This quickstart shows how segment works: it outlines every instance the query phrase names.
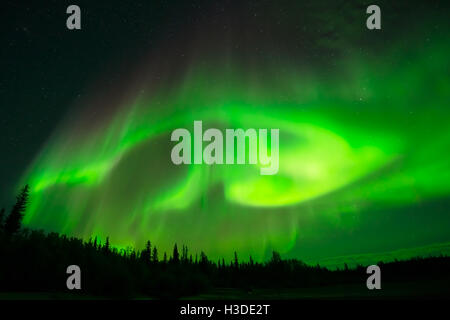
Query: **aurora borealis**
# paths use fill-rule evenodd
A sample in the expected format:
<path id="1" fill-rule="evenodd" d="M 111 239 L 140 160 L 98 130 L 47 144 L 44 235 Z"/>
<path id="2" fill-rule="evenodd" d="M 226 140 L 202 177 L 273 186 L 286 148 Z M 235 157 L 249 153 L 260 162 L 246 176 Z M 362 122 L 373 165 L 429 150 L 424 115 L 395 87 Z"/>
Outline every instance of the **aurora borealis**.
<path id="1" fill-rule="evenodd" d="M 75 103 L 18 180 L 17 187 L 29 182 L 32 200 L 24 221 L 27 226 L 83 237 L 108 237 L 117 246 L 142 248 L 147 239 L 169 252 L 175 242 L 188 245 L 192 252 L 205 251 L 209 257 L 230 259 L 236 250 L 243 259 L 249 256 L 262 261 L 272 249 L 288 256 L 315 262 L 334 257 L 408 249 L 414 254 L 426 253 L 416 248 L 450 242 L 450 158 L 450 84 L 448 54 L 448 22 L 427 16 L 410 29 L 390 30 L 394 25 L 387 10 L 382 32 L 375 36 L 363 28 L 364 14 L 352 25 L 338 23 L 343 15 L 328 19 L 325 28 L 344 30 L 334 41 L 322 37 L 311 43 L 319 35 L 307 29 L 317 29 L 320 23 L 311 24 L 315 17 L 332 15 L 332 11 L 308 11 L 313 18 L 295 23 L 295 8 L 281 17 L 269 10 L 253 23 L 242 23 L 235 12 L 202 17 L 194 27 L 156 45 L 139 61 L 125 61 L 127 76 L 113 77 L 114 68 L 92 80 L 87 97 Z M 279 170 L 276 175 L 259 175 L 259 165 L 201 165 L 175 166 L 169 158 L 174 142 L 169 140 L 171 132 L 179 127 L 191 129 L 195 120 L 202 120 L 204 128 L 280 129 Z M 281 39 L 275 37 L 280 30 L 291 30 L 292 34 Z M 283 45 L 286 39 L 299 45 Z"/>

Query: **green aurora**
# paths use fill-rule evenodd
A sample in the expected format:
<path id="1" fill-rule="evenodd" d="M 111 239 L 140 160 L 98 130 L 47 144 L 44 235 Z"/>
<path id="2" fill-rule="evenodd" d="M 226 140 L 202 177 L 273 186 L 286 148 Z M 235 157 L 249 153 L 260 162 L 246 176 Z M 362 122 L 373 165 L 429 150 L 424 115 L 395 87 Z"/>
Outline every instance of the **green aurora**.
<path id="1" fill-rule="evenodd" d="M 84 238 L 109 236 L 118 247 L 134 246 L 141 249 L 148 238 L 161 249 L 169 252 L 175 242 L 188 245 L 192 253 L 203 251 L 212 258 L 224 257 L 230 260 L 235 250 L 244 259 L 250 255 L 255 259 L 264 260 L 272 249 L 288 256 L 317 262 L 330 257 L 372 253 L 411 248 L 409 255 L 424 254 L 423 246 L 450 241 L 450 218 L 448 212 L 450 189 L 450 112 L 448 105 L 450 88 L 448 57 L 450 45 L 445 37 L 435 36 L 430 43 L 420 43 L 421 37 L 416 35 L 418 41 L 388 45 L 382 53 L 362 54 L 356 49 L 338 57 L 320 72 L 314 64 L 300 63 L 282 53 L 270 59 L 259 58 L 254 63 L 226 52 L 193 53 L 186 68 L 172 72 L 169 65 L 163 68 L 167 76 L 155 80 L 151 76 L 160 61 L 152 56 L 140 66 L 132 81 L 123 86 L 123 78 L 114 89 L 126 91 L 125 98 L 113 99 L 101 90 L 81 104 L 84 111 L 71 113 L 38 154 L 18 186 L 29 183 L 32 189 L 31 202 L 25 218 L 26 226 L 51 230 Z M 204 128 L 280 128 L 279 172 L 272 176 L 260 176 L 258 165 L 201 165 L 175 166 L 170 159 L 170 152 L 175 143 L 170 141 L 170 133 L 177 128 L 192 128 L 194 120 L 202 120 Z"/>

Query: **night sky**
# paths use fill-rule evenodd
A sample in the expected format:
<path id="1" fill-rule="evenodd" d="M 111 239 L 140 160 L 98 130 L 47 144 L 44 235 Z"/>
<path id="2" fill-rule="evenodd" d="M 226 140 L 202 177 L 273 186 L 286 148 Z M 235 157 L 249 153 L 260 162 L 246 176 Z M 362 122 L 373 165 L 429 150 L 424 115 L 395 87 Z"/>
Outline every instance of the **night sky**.
<path id="1" fill-rule="evenodd" d="M 27 226 L 85 238 L 109 236 L 117 247 L 135 246 L 141 248 L 148 238 L 163 250 L 170 250 L 174 242 L 187 245 L 194 251 L 204 250 L 211 258 L 231 257 L 236 250 L 241 256 L 264 260 L 272 250 L 313 263 L 336 264 L 343 260 L 367 263 L 422 254 L 450 253 L 450 130 L 449 25 L 446 1 L 377 1 L 382 11 L 382 30 L 367 30 L 365 9 L 372 1 L 297 1 L 191 1 L 75 2 L 51 1 L 27 5 L 9 1 L 2 5 L 1 36 L 0 120 L 2 131 L 0 142 L 0 201 L 9 209 L 19 188 L 29 182 L 32 200 L 24 221 Z M 192 129 L 193 120 L 202 120 L 207 128 L 280 128 L 280 169 L 276 176 L 260 176 L 258 165 L 210 166 L 205 165 L 175 166 L 170 160 L 170 132 L 181 127 Z M 82 30 L 66 30 L 67 5 L 78 4 L 82 12 Z"/>

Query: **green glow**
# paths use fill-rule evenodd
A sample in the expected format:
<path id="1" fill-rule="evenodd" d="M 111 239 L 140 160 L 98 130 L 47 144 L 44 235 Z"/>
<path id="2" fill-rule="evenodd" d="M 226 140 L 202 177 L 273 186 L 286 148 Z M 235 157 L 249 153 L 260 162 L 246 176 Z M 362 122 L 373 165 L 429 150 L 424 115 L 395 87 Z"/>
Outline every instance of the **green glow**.
<path id="1" fill-rule="evenodd" d="M 384 65 L 383 55 L 363 57 L 356 54 L 340 59 L 334 76 L 324 79 L 313 71 L 285 62 L 275 65 L 267 62 L 262 73 L 251 67 L 244 71 L 231 63 L 211 62 L 198 64 L 194 61 L 179 83 L 161 90 L 146 87 L 146 83 L 135 90 L 136 98 L 121 106 L 99 126 L 84 130 L 86 118 L 76 122 L 69 117 L 35 160 L 21 182 L 28 182 L 32 188 L 32 202 L 25 218 L 26 225 L 59 231 L 87 238 L 91 236 L 109 237 L 119 246 L 141 246 L 149 238 L 163 250 L 169 250 L 175 241 L 187 244 L 193 251 L 204 250 L 212 257 L 224 256 L 230 258 L 235 250 L 244 256 L 262 259 L 270 248 L 296 256 L 309 255 L 312 260 L 335 254 L 344 255 L 355 251 L 356 242 L 346 247 L 333 240 L 332 234 L 342 234 L 358 229 L 362 220 L 372 219 L 374 209 L 391 211 L 399 207 L 409 207 L 448 197 L 450 193 L 450 112 L 448 108 L 450 82 L 448 75 L 449 42 L 441 39 L 434 44 L 418 48 L 408 61 L 402 61 L 402 47 L 390 48 L 392 64 Z M 233 128 L 280 128 L 280 167 L 277 176 L 261 176 L 257 165 L 206 165 L 174 166 L 170 160 L 170 133 L 179 126 L 192 129 L 193 120 L 203 120 L 204 127 Z M 407 244 L 392 238 L 393 246 L 424 245 L 433 240 L 425 235 Z M 327 244 L 328 249 L 306 250 L 302 246 L 314 241 Z M 370 251 L 369 240 L 362 238 L 359 244 Z M 408 230 L 421 228 L 420 222 L 413 223 Z M 399 227 L 398 238 L 407 232 Z M 381 235 L 384 227 L 375 226 Z"/>

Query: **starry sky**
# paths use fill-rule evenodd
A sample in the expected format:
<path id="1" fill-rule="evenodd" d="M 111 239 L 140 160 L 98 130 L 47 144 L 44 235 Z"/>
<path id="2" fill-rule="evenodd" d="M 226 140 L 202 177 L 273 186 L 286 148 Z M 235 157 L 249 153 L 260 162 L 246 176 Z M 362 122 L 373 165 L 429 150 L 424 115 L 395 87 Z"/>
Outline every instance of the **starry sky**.
<path id="1" fill-rule="evenodd" d="M 274 249 L 286 256 L 332 265 L 343 261 L 366 262 L 418 255 L 450 252 L 450 161 L 448 155 L 450 148 L 448 6 L 444 2 L 378 1 L 382 11 L 382 30 L 368 31 L 365 26 L 367 1 L 344 1 L 194 1 L 78 2 L 82 12 L 82 30 L 69 31 L 65 27 L 67 1 L 26 4 L 7 2 L 2 14 L 2 36 L 0 92 L 1 156 L 0 200 L 8 207 L 19 187 L 29 182 L 32 200 L 24 221 L 27 226 L 88 238 L 109 236 L 118 247 L 142 246 L 148 238 L 163 250 L 170 250 L 174 242 L 186 244 L 194 251 L 204 250 L 209 256 L 231 258 L 234 251 L 263 261 Z M 258 165 L 212 166 L 203 165 L 175 166 L 170 160 L 170 132 L 181 127 L 192 129 L 193 120 L 203 120 L 205 128 L 280 128 L 280 167 L 277 176 L 260 176 Z"/>

